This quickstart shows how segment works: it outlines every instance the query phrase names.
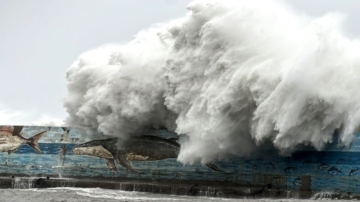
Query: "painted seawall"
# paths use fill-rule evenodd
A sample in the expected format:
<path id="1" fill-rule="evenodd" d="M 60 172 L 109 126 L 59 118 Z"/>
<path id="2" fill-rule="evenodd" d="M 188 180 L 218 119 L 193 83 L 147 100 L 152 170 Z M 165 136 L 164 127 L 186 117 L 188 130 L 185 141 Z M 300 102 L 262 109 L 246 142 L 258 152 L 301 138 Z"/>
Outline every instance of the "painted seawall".
<path id="1" fill-rule="evenodd" d="M 129 161 L 136 172 L 132 172 L 114 160 L 115 170 L 109 168 L 108 159 L 89 155 L 73 155 L 72 150 L 74 146 L 91 141 L 108 138 L 86 128 L 71 128 L 28 126 L 2 126 L 0 132 L 0 172 L 3 177 L 18 177 L 22 176 L 45 177 L 49 175 L 50 179 L 58 177 L 84 179 L 121 180 L 133 180 L 150 182 L 173 181 L 179 184 L 187 184 L 187 188 L 192 184 L 210 184 L 235 187 L 249 187 L 255 190 L 269 186 L 274 190 L 291 190 L 309 193 L 324 191 L 331 191 L 335 193 L 360 193 L 360 138 L 358 134 L 350 148 L 339 148 L 335 145 L 330 145 L 325 150 L 320 152 L 307 148 L 295 153 L 290 157 L 280 157 L 275 149 L 264 149 L 246 158 L 231 157 L 228 161 L 216 162 L 216 166 L 226 172 L 219 172 L 201 164 L 189 165 L 183 165 L 174 158 L 148 161 Z M 37 154 L 34 149 L 26 145 L 20 145 L 10 136 L 20 136 L 26 139 L 45 131 L 47 132 L 37 141 L 42 154 Z M 145 134 L 169 139 L 178 136 L 166 130 L 154 130 Z M 7 152 L 6 148 L 18 147 Z"/>

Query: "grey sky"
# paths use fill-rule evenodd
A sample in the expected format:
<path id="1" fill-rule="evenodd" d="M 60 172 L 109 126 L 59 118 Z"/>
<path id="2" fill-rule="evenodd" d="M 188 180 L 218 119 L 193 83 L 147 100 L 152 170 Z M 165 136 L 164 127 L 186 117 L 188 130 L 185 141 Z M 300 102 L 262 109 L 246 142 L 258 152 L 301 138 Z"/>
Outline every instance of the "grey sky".
<path id="1" fill-rule="evenodd" d="M 339 12 L 345 14 L 347 18 L 344 24 L 344 31 L 347 36 L 352 37 L 360 37 L 360 21 L 357 19 L 360 19 L 360 0 L 286 0 L 285 2 L 289 3 L 298 13 L 303 14 L 307 14 L 313 16 L 319 17 L 327 13 L 334 12 Z"/>
<path id="2" fill-rule="evenodd" d="M 66 87 L 65 72 L 74 60 L 83 52 L 108 43 L 124 43 L 130 40 L 140 30 L 148 27 L 154 23 L 164 22 L 186 15 L 186 6 L 190 0 L 88 0 L 0 0 L 0 73 L 2 77 L 0 81 L 0 90 L 2 94 L 0 101 L 0 124 L 29 124 L 40 119 L 42 114 L 61 119 L 67 116 L 61 101 L 66 96 Z M 360 36 L 360 0 L 348 0 L 344 1 L 338 0 L 290 0 L 286 2 L 291 4 L 297 12 L 318 16 L 334 11 L 339 11 L 348 15 L 345 29 L 348 36 Z"/>
<path id="3" fill-rule="evenodd" d="M 0 0 L 0 73 L 3 77 L 0 81 L 0 90 L 2 94 L 0 100 L 1 106 L 0 110 L 8 109 L 25 113 L 23 117 L 15 116 L 17 120 L 11 120 L 11 123 L 28 124 L 39 119 L 40 114 L 45 113 L 53 117 L 64 118 L 66 114 L 62 106 L 62 100 L 66 94 L 66 87 L 65 72 L 74 60 L 83 52 L 107 43 L 124 43 L 132 39 L 132 36 L 140 30 L 148 27 L 154 23 L 166 21 L 183 16 L 186 12 L 187 0 L 180 1 L 159 1 L 139 0 L 135 1 L 121 0 L 88 0 L 84 1 L 64 0 Z M 8 121 L 4 116 L 2 121 Z"/>

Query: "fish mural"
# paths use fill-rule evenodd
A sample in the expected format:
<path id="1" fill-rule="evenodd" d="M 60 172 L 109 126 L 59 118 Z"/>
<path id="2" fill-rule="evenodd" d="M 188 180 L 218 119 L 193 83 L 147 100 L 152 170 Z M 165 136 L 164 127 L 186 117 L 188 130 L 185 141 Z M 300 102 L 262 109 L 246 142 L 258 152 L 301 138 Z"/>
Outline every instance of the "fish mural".
<path id="1" fill-rule="evenodd" d="M 268 162 L 264 164 L 266 168 L 271 169 L 276 169 L 276 167 L 270 162 Z"/>
<path id="2" fill-rule="evenodd" d="M 176 160 L 181 147 L 174 137 L 179 137 L 178 135 L 165 129 L 159 129 L 149 130 L 146 135 L 132 138 L 126 141 L 121 139 L 111 138 L 89 128 L 73 127 L 64 128 L 60 127 L 36 126 L 0 126 L 0 175 L 7 176 L 41 176 L 79 178 L 112 178 L 151 180 L 197 180 L 226 183 L 234 183 L 240 186 L 253 186 L 264 187 L 270 183 L 276 189 L 288 188 L 297 190 L 301 188 L 317 191 L 327 191 L 337 189 L 342 192 L 360 193 L 360 139 L 360 132 L 356 135 L 353 144 L 348 148 L 339 148 L 335 143 L 326 147 L 322 152 L 311 149 L 297 151 L 286 157 L 279 155 L 277 151 L 268 148 L 244 157 L 230 156 L 213 164 L 204 165 L 198 164 L 183 166 Z M 41 152 L 42 156 L 35 154 Z M 307 183 L 310 177 L 311 183 Z"/>
<path id="3" fill-rule="evenodd" d="M 294 187 L 295 186 L 299 186 L 297 187 L 301 186 L 302 181 L 301 178 L 297 177 L 293 182 Z"/>
<path id="4" fill-rule="evenodd" d="M 349 176 L 352 176 L 356 174 L 360 169 L 358 166 L 356 169 L 351 169 L 349 173 Z"/>
<path id="5" fill-rule="evenodd" d="M 323 170 L 331 166 L 329 166 L 329 165 L 325 163 L 321 163 L 318 167 L 319 170 Z"/>
<path id="6" fill-rule="evenodd" d="M 288 167 L 284 169 L 284 172 L 288 173 L 293 172 L 298 169 L 297 168 L 297 167 L 292 166 L 288 166 Z"/>
<path id="7" fill-rule="evenodd" d="M 336 168 L 338 167 L 333 166 L 326 172 L 332 176 L 339 174 L 337 173 L 342 173 L 341 169 Z"/>
<path id="8" fill-rule="evenodd" d="M 28 139 L 24 138 L 21 134 L 21 133 L 23 126 L 0 126 L 0 151 L 3 152 L 8 152 L 9 155 L 19 149 L 19 147 L 20 147 L 26 144 L 36 151 L 36 152 L 40 154 L 41 152 L 40 148 L 39 147 L 38 142 L 41 137 L 46 134 L 47 130 L 39 133 Z"/>
<path id="9" fill-rule="evenodd" d="M 107 167 L 111 170 L 116 171 L 115 160 L 122 166 L 134 173 L 138 173 L 131 165 L 130 161 L 148 161 L 161 160 L 171 158 L 177 158 L 180 150 L 180 144 L 173 139 L 166 139 L 161 137 L 146 135 L 145 136 L 133 137 L 125 141 L 121 146 L 117 146 L 119 139 L 117 138 L 111 138 L 99 140 L 90 141 L 82 144 L 76 145 L 72 150 L 73 155 L 86 155 L 104 158 L 106 162 Z M 214 164 L 210 163 L 205 165 L 215 171 L 221 172 L 225 172 Z"/>

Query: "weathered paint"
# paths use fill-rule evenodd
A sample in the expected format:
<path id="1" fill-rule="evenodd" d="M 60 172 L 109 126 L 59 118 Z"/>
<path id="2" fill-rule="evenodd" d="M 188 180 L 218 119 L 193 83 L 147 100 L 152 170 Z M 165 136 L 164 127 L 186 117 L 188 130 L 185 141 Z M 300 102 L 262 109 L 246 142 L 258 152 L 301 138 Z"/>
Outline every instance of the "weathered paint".
<path id="1" fill-rule="evenodd" d="M 5 151 L 0 153 L 0 174 L 8 176 L 44 176 L 83 177 L 124 178 L 145 180 L 149 179 L 170 180 L 196 180 L 236 184 L 246 186 L 262 186 L 270 184 L 275 188 L 318 191 L 325 190 L 358 193 L 360 192 L 360 134 L 356 136 L 350 148 L 339 148 L 334 145 L 329 145 L 325 150 L 320 152 L 309 148 L 295 153 L 290 157 L 280 157 L 276 150 L 271 149 L 259 151 L 246 158 L 232 157 L 230 161 L 216 162 L 216 166 L 227 173 L 215 171 L 206 166 L 200 164 L 190 165 L 183 165 L 174 158 L 148 161 L 144 159 L 140 161 L 130 161 L 131 166 L 138 172 L 132 172 L 115 162 L 109 162 L 109 153 L 106 158 L 84 155 L 73 155 L 72 150 L 77 145 L 95 140 L 108 138 L 93 131 L 86 133 L 89 129 L 81 128 L 42 127 L 36 126 L 24 126 L 20 134 L 27 139 L 41 132 L 47 131 L 39 141 L 41 155 L 37 153 L 27 145 L 20 146 L 17 150 L 10 154 Z M 174 133 L 164 130 L 154 130 L 145 135 L 154 135 L 165 138 L 177 137 Z M 127 160 L 139 159 L 133 157 Z"/>

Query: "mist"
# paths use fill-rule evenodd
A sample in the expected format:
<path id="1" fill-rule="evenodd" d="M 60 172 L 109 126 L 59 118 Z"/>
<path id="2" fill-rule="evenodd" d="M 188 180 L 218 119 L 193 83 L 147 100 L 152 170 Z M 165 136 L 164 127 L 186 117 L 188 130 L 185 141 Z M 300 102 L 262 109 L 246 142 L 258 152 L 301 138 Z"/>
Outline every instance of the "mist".
<path id="1" fill-rule="evenodd" d="M 342 24 L 346 16 L 339 13 L 329 13 L 319 18 L 298 15 L 282 1 L 208 0 L 195 0 L 186 7 L 189 11 L 184 17 L 170 22 L 155 25 L 138 33 L 130 43 L 120 45 L 108 44 L 81 54 L 68 70 L 66 75 L 68 93 L 64 105 L 69 115 L 66 121 L 67 125 L 91 127 L 97 128 L 102 134 L 124 138 L 136 135 L 142 135 L 150 128 L 165 128 L 187 137 L 181 145 L 181 150 L 178 159 L 181 163 L 191 164 L 195 162 L 207 163 L 226 158 L 233 155 L 238 156 L 248 155 L 262 145 L 269 143 L 283 155 L 289 155 L 300 147 L 306 145 L 321 151 L 328 144 L 336 140 L 339 146 L 349 146 L 360 123 L 360 96 L 358 91 L 360 84 L 360 44 L 358 39 L 348 38 L 342 33 Z M 334 130 L 338 131 L 338 137 L 334 136 Z"/>

